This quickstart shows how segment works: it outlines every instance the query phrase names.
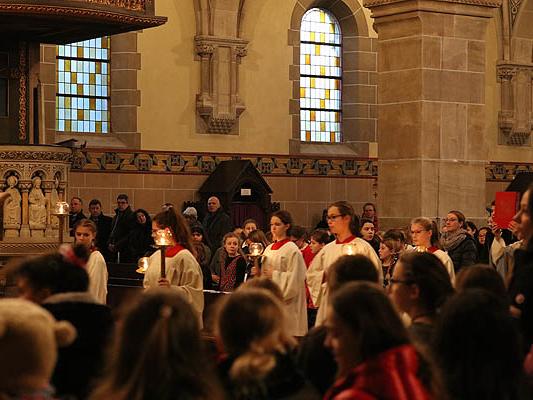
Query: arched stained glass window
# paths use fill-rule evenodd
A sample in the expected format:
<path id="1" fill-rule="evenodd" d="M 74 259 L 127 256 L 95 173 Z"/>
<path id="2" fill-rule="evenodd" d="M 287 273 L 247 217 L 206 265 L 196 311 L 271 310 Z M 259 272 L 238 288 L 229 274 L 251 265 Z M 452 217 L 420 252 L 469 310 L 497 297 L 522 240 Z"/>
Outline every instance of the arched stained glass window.
<path id="1" fill-rule="evenodd" d="M 341 45 L 342 41 L 340 27 L 334 16 L 323 9 L 314 8 L 307 11 L 302 18 L 300 34 L 300 128 L 302 141 L 333 142 L 341 142 L 341 86 L 342 74 Z"/>
<path id="2" fill-rule="evenodd" d="M 65 45 L 57 45 L 57 54 L 56 131 L 75 132 L 108 133 L 110 129 L 109 122 L 110 78 L 110 37 L 103 37 Z"/>

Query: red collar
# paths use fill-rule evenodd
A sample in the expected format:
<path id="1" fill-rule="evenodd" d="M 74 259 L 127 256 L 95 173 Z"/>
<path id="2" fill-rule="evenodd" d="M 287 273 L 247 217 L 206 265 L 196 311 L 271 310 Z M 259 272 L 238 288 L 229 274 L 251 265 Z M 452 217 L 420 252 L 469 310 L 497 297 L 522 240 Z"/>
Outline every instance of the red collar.
<path id="1" fill-rule="evenodd" d="M 439 250 L 439 248 L 435 246 L 432 246 L 428 248 L 427 251 L 433 254 L 435 252 L 438 250 Z"/>
<path id="2" fill-rule="evenodd" d="M 165 249 L 165 257 L 173 257 L 179 253 L 180 251 L 185 249 L 184 247 L 179 244 L 174 245 L 176 246 L 170 246 Z"/>
<path id="3" fill-rule="evenodd" d="M 355 239 L 357 237 L 353 235 L 350 236 L 346 239 L 342 241 L 341 241 L 338 239 L 336 240 L 336 244 L 344 244 L 349 243 Z"/>
<path id="4" fill-rule="evenodd" d="M 289 240 L 291 239 L 287 238 L 282 240 L 274 242 L 271 248 L 273 250 L 277 250 L 281 248 L 284 245 L 289 242 L 291 241 Z"/>

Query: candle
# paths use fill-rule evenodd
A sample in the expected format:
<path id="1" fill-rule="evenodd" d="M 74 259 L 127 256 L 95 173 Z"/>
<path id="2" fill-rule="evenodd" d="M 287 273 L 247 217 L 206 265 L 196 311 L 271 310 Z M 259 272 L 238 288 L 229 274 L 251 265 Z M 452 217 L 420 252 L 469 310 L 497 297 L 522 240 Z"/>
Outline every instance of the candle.
<path id="1" fill-rule="evenodd" d="M 148 262 L 149 258 L 147 257 L 143 257 L 139 259 L 138 264 L 138 269 L 135 271 L 138 273 L 144 274 L 147 270 L 148 266 Z"/>
<path id="2" fill-rule="evenodd" d="M 347 243 L 342 245 L 342 254 L 345 255 L 352 255 L 356 254 L 356 244 L 352 243 Z"/>
<path id="3" fill-rule="evenodd" d="M 264 246 L 261 244 L 263 243 L 253 243 L 249 245 L 250 252 L 250 256 L 255 257 L 260 256 L 262 253 L 264 249 Z"/>

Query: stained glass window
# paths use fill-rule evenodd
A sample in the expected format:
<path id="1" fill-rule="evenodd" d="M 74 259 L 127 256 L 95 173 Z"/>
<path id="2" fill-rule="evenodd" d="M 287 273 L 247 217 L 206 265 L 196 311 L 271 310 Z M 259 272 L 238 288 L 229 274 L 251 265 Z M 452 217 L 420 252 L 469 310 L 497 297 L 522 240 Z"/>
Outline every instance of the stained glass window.
<path id="1" fill-rule="evenodd" d="M 109 106 L 110 95 L 109 90 L 110 37 L 103 37 L 65 45 L 57 45 L 57 83 L 56 106 L 56 127 L 57 131 L 76 132 L 108 133 L 110 129 L 109 123 L 110 119 Z"/>
<path id="2" fill-rule="evenodd" d="M 341 34 L 340 27 L 334 16 L 322 9 L 314 8 L 307 11 L 302 18 L 300 38 L 300 128 L 302 141 L 341 142 L 341 84 L 342 75 L 341 54 Z"/>

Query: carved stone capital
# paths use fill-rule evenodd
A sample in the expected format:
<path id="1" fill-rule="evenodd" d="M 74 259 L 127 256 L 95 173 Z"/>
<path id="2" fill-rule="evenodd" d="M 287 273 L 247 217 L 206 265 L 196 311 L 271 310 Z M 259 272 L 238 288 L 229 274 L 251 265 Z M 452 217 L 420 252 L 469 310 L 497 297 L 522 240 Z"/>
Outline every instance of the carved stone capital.
<path id="1" fill-rule="evenodd" d="M 32 186 L 32 182 L 30 181 L 19 181 L 19 182 L 18 186 L 21 192 L 29 192 L 30 189 L 31 191 Z"/>
<path id="2" fill-rule="evenodd" d="M 211 43 L 209 43 L 201 41 L 196 41 L 195 46 L 195 50 L 197 54 L 203 57 L 206 56 L 213 54 L 215 46 Z"/>
<path id="3" fill-rule="evenodd" d="M 238 57 L 245 57 L 247 54 L 247 50 L 245 46 L 238 46 L 235 48 L 235 52 Z"/>

